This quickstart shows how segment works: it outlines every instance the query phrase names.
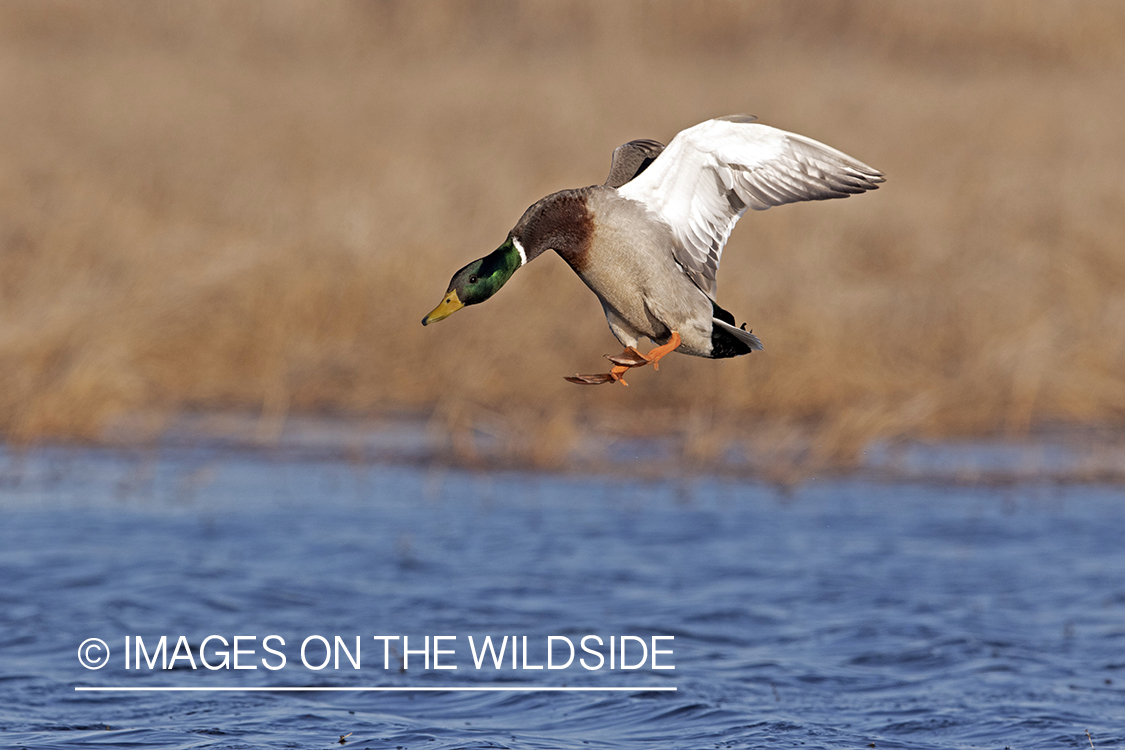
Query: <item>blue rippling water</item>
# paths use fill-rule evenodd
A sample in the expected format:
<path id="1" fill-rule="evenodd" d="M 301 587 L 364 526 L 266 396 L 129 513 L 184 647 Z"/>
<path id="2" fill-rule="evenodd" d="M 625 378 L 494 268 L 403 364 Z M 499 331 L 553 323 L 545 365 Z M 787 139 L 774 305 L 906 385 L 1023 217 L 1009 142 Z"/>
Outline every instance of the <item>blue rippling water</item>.
<path id="1" fill-rule="evenodd" d="M 801 747 L 812 748 L 998 748 L 1116 747 L 1125 742 L 1125 495 L 1120 488 L 1083 486 L 986 489 L 832 481 L 784 493 L 762 484 L 698 480 L 670 482 L 428 470 L 187 451 L 155 456 L 53 449 L 0 459 L 0 740 L 7 747 L 191 748 L 338 747 L 377 748 Z M 473 669 L 466 637 L 528 635 L 532 664 L 541 663 L 546 636 L 671 635 L 673 670 Z M 193 652 L 211 635 L 257 635 L 256 663 L 264 635 L 282 635 L 288 662 L 282 670 L 194 670 L 182 659 L 173 670 L 123 669 L 125 636 L 185 638 Z M 74 687 L 240 687 L 284 686 L 627 687 L 630 692 L 80 692 Z M 387 671 L 376 635 L 410 635 L 413 650 L 425 635 L 456 635 L 455 670 L 425 670 L 416 654 L 404 672 L 394 651 Z M 311 634 L 362 638 L 362 668 L 311 670 L 300 664 L 299 643 Z M 93 672 L 78 664 L 77 647 L 87 637 L 103 638 L 113 653 L 107 667 Z"/>

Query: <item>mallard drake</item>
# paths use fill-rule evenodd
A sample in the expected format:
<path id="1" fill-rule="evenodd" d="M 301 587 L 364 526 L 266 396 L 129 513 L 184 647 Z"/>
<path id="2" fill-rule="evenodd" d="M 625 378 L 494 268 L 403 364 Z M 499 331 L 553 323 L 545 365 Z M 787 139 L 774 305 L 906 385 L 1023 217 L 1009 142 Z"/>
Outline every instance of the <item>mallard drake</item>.
<path id="1" fill-rule="evenodd" d="M 792 202 L 840 198 L 874 189 L 885 180 L 882 173 L 841 152 L 809 138 L 754 122 L 755 116 L 735 115 L 709 120 L 678 133 L 666 147 L 654 140 L 635 140 L 618 147 L 613 154 L 609 179 L 602 185 L 559 191 L 530 206 L 496 251 L 463 267 L 453 276 L 443 301 L 421 321 L 424 325 L 444 319 L 462 307 L 483 302 L 496 293 L 519 268 L 549 249 L 561 256 L 601 301 L 611 333 L 626 347 L 620 355 L 606 356 L 614 365 L 609 373 L 566 377 L 577 384 L 625 383 L 624 374 L 629 368 L 653 364 L 672 351 L 714 359 L 744 355 L 763 348 L 759 339 L 716 302 L 716 278 L 723 248 L 737 220 L 750 208 L 761 210 Z M 659 345 L 645 355 L 635 348 L 642 336 Z"/>

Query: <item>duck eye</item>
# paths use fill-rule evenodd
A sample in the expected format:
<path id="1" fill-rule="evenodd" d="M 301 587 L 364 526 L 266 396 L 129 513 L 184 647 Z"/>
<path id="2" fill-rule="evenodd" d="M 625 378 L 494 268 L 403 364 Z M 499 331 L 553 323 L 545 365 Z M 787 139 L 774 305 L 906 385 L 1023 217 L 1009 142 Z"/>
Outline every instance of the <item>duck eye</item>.
<path id="1" fill-rule="evenodd" d="M 469 284 L 473 284 L 477 283 L 478 279 L 478 277 L 474 274 L 475 275 L 470 275 L 469 280 Z"/>

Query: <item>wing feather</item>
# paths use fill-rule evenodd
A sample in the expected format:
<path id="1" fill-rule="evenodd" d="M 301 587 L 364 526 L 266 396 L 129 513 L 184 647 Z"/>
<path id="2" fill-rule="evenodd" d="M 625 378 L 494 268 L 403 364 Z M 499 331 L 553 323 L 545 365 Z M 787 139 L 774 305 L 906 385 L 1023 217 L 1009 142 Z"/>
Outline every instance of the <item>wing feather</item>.
<path id="1" fill-rule="evenodd" d="M 615 149 L 612 156 L 610 174 L 604 184 L 613 187 L 619 187 L 625 184 L 642 172 L 657 158 L 664 148 L 663 144 L 649 139 L 638 139 L 624 144 Z"/>
<path id="2" fill-rule="evenodd" d="M 707 121 L 679 133 L 648 167 L 617 189 L 623 196 L 640 202 L 670 226 L 677 242 L 674 252 L 678 264 L 713 300 L 716 292 L 716 278 L 722 250 L 736 222 L 748 208 L 758 210 L 793 202 L 839 198 L 872 190 L 885 180 L 881 172 L 839 151 L 807 137 L 752 122 L 749 116 L 734 116 Z"/>

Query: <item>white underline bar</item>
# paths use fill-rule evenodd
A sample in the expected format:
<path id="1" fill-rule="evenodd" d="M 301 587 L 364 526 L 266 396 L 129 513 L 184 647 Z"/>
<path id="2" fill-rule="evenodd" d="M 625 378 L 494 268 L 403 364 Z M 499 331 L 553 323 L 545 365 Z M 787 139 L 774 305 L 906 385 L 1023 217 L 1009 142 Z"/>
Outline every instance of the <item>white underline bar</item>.
<path id="1" fill-rule="evenodd" d="M 645 686 L 625 687 L 376 687 L 327 687 L 305 686 L 261 687 L 102 687 L 76 686 L 74 691 L 107 692 L 650 692 L 654 691 L 669 692 L 676 691 L 677 687 L 649 687 Z"/>

